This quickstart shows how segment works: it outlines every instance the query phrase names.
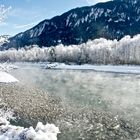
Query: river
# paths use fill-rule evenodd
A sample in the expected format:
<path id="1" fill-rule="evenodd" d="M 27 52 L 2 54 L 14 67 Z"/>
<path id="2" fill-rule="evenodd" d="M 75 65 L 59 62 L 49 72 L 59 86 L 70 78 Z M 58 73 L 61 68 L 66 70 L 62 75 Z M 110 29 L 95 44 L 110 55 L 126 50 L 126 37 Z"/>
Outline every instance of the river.
<path id="1" fill-rule="evenodd" d="M 17 63 L 18 69 L 11 71 L 11 74 L 17 78 L 22 84 L 31 87 L 35 87 L 39 89 L 47 91 L 51 95 L 55 96 L 60 97 L 64 105 L 69 105 L 73 108 L 92 108 L 101 112 L 108 112 L 115 116 L 125 119 L 133 123 L 138 124 L 140 121 L 140 74 L 119 73 L 101 72 L 90 70 L 83 70 L 77 69 L 79 70 L 53 69 L 42 69 L 41 64 L 25 63 Z M 70 139 L 66 135 L 65 138 Z M 90 140 L 94 137 L 90 138 L 88 137 Z M 125 138 L 128 139 L 129 137 Z M 132 139 L 132 137 L 129 138 Z"/>

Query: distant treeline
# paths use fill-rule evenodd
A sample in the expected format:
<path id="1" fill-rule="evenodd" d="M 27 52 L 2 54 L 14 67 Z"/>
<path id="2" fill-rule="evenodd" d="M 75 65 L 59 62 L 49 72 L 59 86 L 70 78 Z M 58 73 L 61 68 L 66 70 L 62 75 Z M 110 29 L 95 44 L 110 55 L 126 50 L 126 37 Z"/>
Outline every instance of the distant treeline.
<path id="1" fill-rule="evenodd" d="M 61 44 L 57 46 L 53 46 L 48 48 L 46 47 L 39 48 L 37 45 L 29 46 L 25 46 L 25 48 L 19 49 L 18 50 L 14 49 L 7 50 L 3 51 L 0 52 L 0 61 L 11 61 L 15 62 L 19 61 L 24 62 L 24 61 L 29 62 L 42 62 L 46 61 L 53 62 L 61 62 L 68 63 L 73 62 L 79 64 L 89 63 L 92 64 L 140 64 L 140 35 L 137 35 L 132 38 L 130 36 L 126 36 L 119 41 L 115 40 L 107 40 L 102 38 L 93 40 L 93 41 L 90 40 L 86 43 L 84 43 L 80 45 L 75 45 L 65 46 Z"/>

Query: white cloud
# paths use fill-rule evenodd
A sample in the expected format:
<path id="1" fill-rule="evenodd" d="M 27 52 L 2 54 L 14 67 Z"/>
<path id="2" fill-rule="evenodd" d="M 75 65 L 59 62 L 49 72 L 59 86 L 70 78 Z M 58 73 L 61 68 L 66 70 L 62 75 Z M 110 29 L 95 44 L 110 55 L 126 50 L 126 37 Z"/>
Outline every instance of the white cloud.
<path id="1" fill-rule="evenodd" d="M 86 0 L 89 5 L 90 5 L 100 2 L 105 2 L 110 0 Z"/>

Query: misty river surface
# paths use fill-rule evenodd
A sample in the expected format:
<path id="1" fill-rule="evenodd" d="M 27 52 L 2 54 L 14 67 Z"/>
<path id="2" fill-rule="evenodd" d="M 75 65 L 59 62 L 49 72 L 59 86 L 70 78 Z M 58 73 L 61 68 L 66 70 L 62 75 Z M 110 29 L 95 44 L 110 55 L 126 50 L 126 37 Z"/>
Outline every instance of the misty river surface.
<path id="1" fill-rule="evenodd" d="M 106 111 L 110 111 L 117 114 L 118 112 L 128 118 L 134 119 L 139 121 L 140 111 L 140 74 L 128 74 L 114 73 L 96 72 L 92 70 L 61 70 L 45 69 L 41 68 L 41 64 L 25 63 L 16 63 L 20 67 L 11 73 L 22 83 L 26 84 L 27 86 L 31 86 L 39 88 L 45 90 L 50 94 L 56 95 L 62 99 L 66 103 L 83 106 L 91 106 L 97 109 Z"/>
<path id="2" fill-rule="evenodd" d="M 29 88 L 32 87 L 42 90 L 47 91 L 48 94 L 53 95 L 60 98 L 64 106 L 69 106 L 65 111 L 63 118 L 59 118 L 60 124 L 56 123 L 60 128 L 61 133 L 58 140 L 80 140 L 87 139 L 85 140 L 102 139 L 106 139 L 110 140 L 114 139 L 118 140 L 122 139 L 125 140 L 132 139 L 139 140 L 136 138 L 140 138 L 140 103 L 140 74 L 119 73 L 115 73 L 99 72 L 92 70 L 84 70 L 48 69 L 43 69 L 42 64 L 36 63 L 15 63 L 19 68 L 12 71 L 10 73 L 20 81 L 19 84 L 28 86 Z M 78 139 L 80 135 L 83 139 Z M 80 109 L 86 109 L 80 112 Z M 73 112 L 69 111 L 69 107 Z M 90 109 L 96 111 L 90 111 Z M 73 120 L 73 115 L 75 117 Z M 119 119 L 117 119 L 119 115 Z M 102 113 L 99 112 L 106 112 Z"/>

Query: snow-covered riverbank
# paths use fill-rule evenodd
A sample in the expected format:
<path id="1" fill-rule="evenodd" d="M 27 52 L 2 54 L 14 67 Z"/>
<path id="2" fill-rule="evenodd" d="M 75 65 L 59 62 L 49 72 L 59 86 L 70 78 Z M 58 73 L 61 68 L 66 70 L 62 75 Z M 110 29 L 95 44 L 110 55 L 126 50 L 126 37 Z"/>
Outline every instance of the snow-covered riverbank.
<path id="1" fill-rule="evenodd" d="M 126 65 L 92 65 L 88 64 L 80 65 L 69 65 L 62 63 L 51 63 L 53 64 L 49 64 L 43 65 L 43 68 L 48 69 L 60 69 L 64 70 L 62 69 L 73 70 L 90 70 L 102 72 L 108 72 L 121 73 L 125 73 L 140 74 L 140 66 Z"/>
<path id="2" fill-rule="evenodd" d="M 57 140 L 57 135 L 59 132 L 58 126 L 57 128 L 54 124 L 49 124 L 43 125 L 40 121 L 37 125 L 35 129 L 33 127 L 27 128 L 25 128 L 23 127 L 10 125 L 10 122 L 6 120 L 5 120 L 2 118 L 0 118 L 0 140 Z"/>
<path id="3" fill-rule="evenodd" d="M 14 69 L 18 68 L 17 67 L 13 65 L 9 65 L 4 63 L 5 64 L 0 64 L 0 83 L 5 83 L 18 82 L 18 80 L 14 77 L 8 73 L 6 72 L 11 70 Z"/>
<path id="4" fill-rule="evenodd" d="M 0 71 L 0 83 L 5 83 L 18 82 L 18 80 L 16 78 L 9 74 L 5 72 Z"/>

